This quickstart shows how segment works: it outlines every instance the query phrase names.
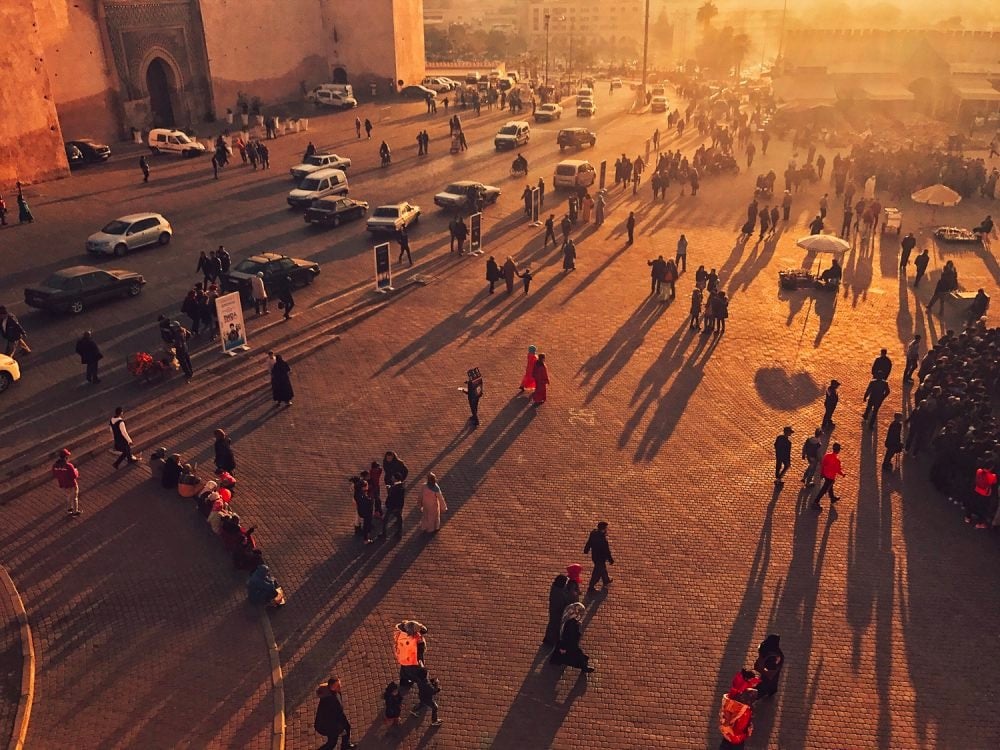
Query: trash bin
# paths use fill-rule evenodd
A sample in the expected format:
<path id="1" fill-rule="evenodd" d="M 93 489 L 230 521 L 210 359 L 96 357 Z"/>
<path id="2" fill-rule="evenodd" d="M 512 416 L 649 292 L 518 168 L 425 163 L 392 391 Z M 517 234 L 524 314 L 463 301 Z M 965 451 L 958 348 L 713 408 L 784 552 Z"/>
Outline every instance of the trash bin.
<path id="1" fill-rule="evenodd" d="M 309 122 L 307 118 L 302 118 L 299 120 L 301 131 L 305 132 L 308 131 L 308 124 Z"/>

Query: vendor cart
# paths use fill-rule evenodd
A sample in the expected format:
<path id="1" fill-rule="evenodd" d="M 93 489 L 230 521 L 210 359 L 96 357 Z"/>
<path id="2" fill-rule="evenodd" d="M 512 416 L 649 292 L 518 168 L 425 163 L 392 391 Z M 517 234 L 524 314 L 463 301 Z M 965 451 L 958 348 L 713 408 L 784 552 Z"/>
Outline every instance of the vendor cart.
<path id="1" fill-rule="evenodd" d="M 952 243 L 978 243 L 981 241 L 980 236 L 971 230 L 959 227 L 948 227 L 942 226 L 935 229 L 933 233 L 936 239 L 940 241 Z"/>
<path id="2" fill-rule="evenodd" d="M 882 225 L 881 229 L 883 233 L 894 230 L 898 237 L 901 233 L 902 217 L 902 213 L 898 208 L 887 207 L 883 209 Z"/>

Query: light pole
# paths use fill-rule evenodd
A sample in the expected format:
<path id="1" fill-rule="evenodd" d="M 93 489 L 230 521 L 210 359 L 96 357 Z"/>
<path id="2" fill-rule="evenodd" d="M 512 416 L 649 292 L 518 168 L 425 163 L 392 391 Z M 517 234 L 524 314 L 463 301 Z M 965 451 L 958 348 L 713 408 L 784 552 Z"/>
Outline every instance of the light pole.
<path id="1" fill-rule="evenodd" d="M 650 1 L 646 0 L 645 5 L 644 32 L 641 89 L 642 95 L 645 99 L 646 84 L 647 82 L 647 67 L 648 55 L 649 33 Z"/>
<path id="2" fill-rule="evenodd" d="M 550 13 L 546 12 L 544 16 L 545 42 L 545 64 L 544 85 L 548 87 L 549 50 L 549 39 Z"/>

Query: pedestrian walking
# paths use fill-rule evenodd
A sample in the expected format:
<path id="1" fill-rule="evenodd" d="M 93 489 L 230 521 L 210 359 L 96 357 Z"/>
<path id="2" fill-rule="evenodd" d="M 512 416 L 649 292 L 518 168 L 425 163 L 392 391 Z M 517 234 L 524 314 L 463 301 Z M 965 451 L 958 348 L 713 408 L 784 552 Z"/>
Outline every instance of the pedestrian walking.
<path id="1" fill-rule="evenodd" d="M 821 197 L 819 201 L 819 215 L 821 219 L 825 219 L 829 208 L 828 194 L 824 193 Z"/>
<path id="2" fill-rule="evenodd" d="M 436 533 L 440 530 L 442 521 L 442 513 L 447 512 L 448 508 L 441 488 L 437 481 L 436 475 L 432 472 L 427 474 L 427 481 L 421 492 L 420 502 L 421 506 L 421 529 L 426 533 Z"/>
<path id="3" fill-rule="evenodd" d="M 919 365 L 921 335 L 916 333 L 907 347 L 905 357 L 905 364 L 903 378 L 903 383 L 909 383 L 913 380 L 912 375 Z"/>
<path id="4" fill-rule="evenodd" d="M 269 314 L 268 305 L 268 297 L 264 281 L 264 276 L 263 272 L 259 272 L 250 278 L 250 285 L 251 295 L 255 309 L 255 314 L 259 317 L 262 313 L 265 315 Z"/>
<path id="5" fill-rule="evenodd" d="M 532 406 L 536 408 L 545 402 L 547 397 L 547 387 L 549 383 L 549 377 L 546 362 L 545 363 L 546 355 L 543 353 L 539 353 L 533 371 L 533 375 L 535 382 L 535 389 L 532 395 Z"/>
<path id="6" fill-rule="evenodd" d="M 236 472 L 236 462 L 231 439 L 223 429 L 219 428 L 214 431 L 214 460 L 217 474 L 224 472 L 232 474 Z"/>
<path id="7" fill-rule="evenodd" d="M 699 320 L 702 307 L 703 293 L 702 288 L 696 287 L 692 290 L 690 313 L 690 329 L 699 330 Z"/>
<path id="8" fill-rule="evenodd" d="M 150 173 L 150 169 L 147 157 L 143 154 L 139 159 L 139 166 L 141 171 L 143 175 L 143 182 L 148 184 Z"/>
<path id="9" fill-rule="evenodd" d="M 823 456 L 820 465 L 820 471 L 823 482 L 820 491 L 813 501 L 814 508 L 821 509 L 820 499 L 825 495 L 829 495 L 831 505 L 841 499 L 834 495 L 834 483 L 838 476 L 845 476 L 842 467 L 840 456 L 841 447 L 840 443 L 834 443 L 830 452 Z"/>
<path id="10" fill-rule="evenodd" d="M 517 275 L 517 268 L 511 256 L 508 256 L 501 270 L 505 282 L 506 290 L 509 295 L 513 293 L 514 287 L 514 280 Z"/>
<path id="11" fill-rule="evenodd" d="M 905 272 L 906 267 L 909 262 L 910 255 L 916 244 L 916 240 L 912 232 L 911 232 L 904 236 L 900 243 L 901 247 L 900 262 L 899 268 Z"/>
<path id="12" fill-rule="evenodd" d="M 386 538 L 390 524 L 395 520 L 396 528 L 395 539 L 401 538 L 403 526 L 402 516 L 405 502 L 405 486 L 402 480 L 397 474 L 389 478 L 380 539 Z"/>
<path id="13" fill-rule="evenodd" d="M 607 199 L 605 190 L 601 189 L 598 193 L 595 203 L 595 224 L 600 227 L 604 222 Z"/>
<path id="14" fill-rule="evenodd" d="M 558 643 L 561 626 L 561 617 L 567 606 L 580 600 L 580 576 L 583 568 L 578 564 L 573 564 L 567 567 L 567 573 L 556 575 L 550 587 L 549 596 L 549 617 L 542 643 L 546 645 L 554 646 Z"/>
<path id="15" fill-rule="evenodd" d="M 468 228 L 461 216 L 459 216 L 455 224 L 455 237 L 457 245 L 457 250 L 460 255 L 464 254 L 464 244 L 468 234 Z"/>
<path id="16" fill-rule="evenodd" d="M 86 382 L 90 384 L 96 384 L 100 382 L 98 375 L 98 363 L 103 357 L 98 344 L 94 341 L 91 330 L 83 331 L 81 338 L 77 341 L 75 349 L 76 353 L 80 356 L 81 361 L 86 367 Z"/>
<path id="17" fill-rule="evenodd" d="M 314 721 L 314 729 L 316 733 L 326 738 L 326 742 L 318 750 L 335 750 L 338 741 L 342 736 L 341 745 L 341 750 L 350 750 L 358 746 L 350 741 L 351 733 L 351 725 L 346 716 L 342 701 L 342 684 L 339 678 L 331 677 L 326 683 L 319 686 L 316 691 L 319 701 Z"/>
<path id="18" fill-rule="evenodd" d="M 887 353 L 887 349 L 884 348 L 880 350 L 880 354 L 873 362 L 871 368 L 871 376 L 876 379 L 887 380 L 891 372 L 892 366 L 892 362 Z"/>
<path id="19" fill-rule="evenodd" d="M 925 273 L 930 260 L 929 255 L 929 249 L 925 247 L 917 257 L 915 258 L 914 263 L 916 271 L 913 286 L 916 289 L 918 285 Z"/>
<path id="20" fill-rule="evenodd" d="M 489 284 L 489 295 L 494 293 L 495 284 L 502 276 L 498 265 L 495 260 L 494 256 L 490 256 L 486 262 L 486 279 Z"/>
<path id="21" fill-rule="evenodd" d="M 217 155 L 213 154 L 211 160 L 211 164 L 213 171 L 213 176 L 217 181 L 218 177 L 219 163 Z"/>
<path id="22" fill-rule="evenodd" d="M 650 273 L 651 281 L 651 295 L 659 295 L 666 276 L 667 265 L 661 254 L 655 259 L 647 261 L 647 265 L 651 267 Z"/>
<path id="23" fill-rule="evenodd" d="M 526 184 L 522 194 L 522 198 L 524 206 L 524 213 L 526 217 L 531 218 L 533 212 L 532 208 L 533 198 L 533 192 L 530 186 Z"/>
<path id="24" fill-rule="evenodd" d="M 409 266 L 413 266 L 407 229 L 404 225 L 400 230 L 398 235 L 398 239 L 400 247 L 399 256 L 397 262 L 401 264 L 404 256 L 406 256 Z"/>
<path id="25" fill-rule="evenodd" d="M 775 462 L 775 484 L 779 487 L 784 486 L 783 478 L 790 467 L 792 446 L 791 438 L 790 436 L 795 432 L 791 426 L 785 426 L 781 434 L 777 436 L 774 442 Z"/>
<path id="26" fill-rule="evenodd" d="M 367 117 L 364 121 L 364 127 L 368 140 L 371 140 L 371 135 L 373 127 L 371 122 Z"/>
<path id="27" fill-rule="evenodd" d="M 680 272 L 686 272 L 686 263 L 688 244 L 685 234 L 681 234 L 678 240 L 675 258 L 675 264 Z"/>
<path id="28" fill-rule="evenodd" d="M 69 449 L 62 448 L 51 470 L 59 488 L 63 491 L 67 506 L 67 515 L 74 517 L 81 515 L 79 504 L 79 471 L 69 460 L 71 453 Z"/>
<path id="29" fill-rule="evenodd" d="M 438 718 L 438 713 L 439 707 L 435 697 L 441 690 L 439 682 L 436 678 L 429 678 L 426 674 L 424 678 L 417 683 L 418 691 L 418 703 L 410 713 L 411 716 L 416 718 L 420 716 L 421 710 L 425 707 L 431 708 L 432 718 L 431 726 L 437 727 L 444 723 Z"/>
<path id="30" fill-rule="evenodd" d="M 600 521 L 594 530 L 590 532 L 588 539 L 583 550 L 584 555 L 590 553 L 593 564 L 593 569 L 588 586 L 587 593 L 592 594 L 596 593 L 596 585 L 599 579 L 602 583 L 602 591 L 606 590 L 608 585 L 614 580 L 608 575 L 607 564 L 615 564 L 610 548 L 608 537 L 608 522 Z"/>
<path id="31" fill-rule="evenodd" d="M 19 217 L 19 224 L 28 223 L 33 223 L 33 217 L 24 195 L 21 183 L 17 180 L 16 185 L 17 195 L 16 200 L 18 205 Z"/>
<path id="32" fill-rule="evenodd" d="M 820 461 L 822 446 L 822 429 L 818 428 L 813 433 L 803 444 L 801 453 L 801 457 L 808 462 L 800 482 L 808 487 L 814 486 L 815 480 L 815 473 Z"/>
<path id="33" fill-rule="evenodd" d="M 560 226 L 564 244 L 569 241 L 570 234 L 572 227 L 572 221 L 568 213 L 566 214 L 561 221 Z"/>
<path id="34" fill-rule="evenodd" d="M 666 260 L 663 275 L 663 280 L 665 284 L 669 285 L 671 300 L 676 298 L 676 282 L 679 276 L 675 262 L 672 260 Z M 661 299 L 666 299 L 665 294 L 661 294 Z"/>
<path id="35" fill-rule="evenodd" d="M 360 118 L 356 117 L 355 122 L 355 126 L 357 137 L 357 139 L 361 139 L 361 135 L 362 123 Z"/>
<path id="36" fill-rule="evenodd" d="M 782 219 L 787 223 L 790 219 L 790 213 L 792 205 L 792 196 L 790 191 L 786 190 L 783 195 L 781 203 L 782 209 Z"/>
<path id="37" fill-rule="evenodd" d="M 563 262 L 562 266 L 564 273 L 575 270 L 577 269 L 575 263 L 577 255 L 576 247 L 574 241 L 570 239 L 562 246 L 563 258 Z"/>
<path id="38" fill-rule="evenodd" d="M 904 445 L 902 436 L 903 424 L 903 414 L 900 412 L 896 412 L 893 418 L 893 422 L 889 425 L 884 442 L 884 446 L 886 450 L 882 465 L 882 470 L 888 472 L 893 471 L 893 462 L 896 456 L 903 451 Z"/>
<path id="39" fill-rule="evenodd" d="M 478 409 L 478 405 L 483 393 L 482 383 L 481 379 L 474 379 L 468 378 L 462 391 L 466 393 L 470 409 L 470 421 L 474 427 L 479 427 Z"/>
<path id="40" fill-rule="evenodd" d="M 525 371 L 518 392 L 522 393 L 527 389 L 535 390 L 536 385 L 534 375 L 535 366 L 538 360 L 536 345 L 529 345 Z"/>
<path id="41" fill-rule="evenodd" d="M 109 423 L 113 438 L 115 450 L 119 451 L 120 455 L 113 463 L 114 468 L 118 469 L 123 460 L 131 464 L 138 462 L 141 458 L 140 454 L 133 454 L 131 446 L 133 441 L 127 430 L 124 417 L 124 408 L 120 406 L 115 409 L 114 415 Z"/>
<path id="42" fill-rule="evenodd" d="M 274 354 L 274 361 L 270 371 L 272 396 L 275 406 L 279 406 L 283 403 L 287 406 L 291 407 L 294 396 L 294 392 L 290 378 L 291 368 L 280 354 Z"/>
<path id="43" fill-rule="evenodd" d="M 545 184 L 544 179 L 540 177 L 538 180 L 537 184 L 539 200 L 539 209 L 544 208 Z"/>
<path id="44" fill-rule="evenodd" d="M 780 646 L 780 636 L 775 634 L 769 634 L 758 648 L 758 657 L 755 661 L 753 669 L 761 677 L 757 687 L 759 698 L 771 697 L 777 692 L 778 682 L 784 661 L 784 656 Z"/>
<path id="45" fill-rule="evenodd" d="M 835 424 L 832 420 L 833 415 L 839 401 L 839 395 L 838 390 L 840 385 L 839 381 L 833 379 L 825 392 L 824 401 L 824 414 L 822 422 L 822 427 L 827 430 L 831 430 L 835 428 Z"/>
<path id="46" fill-rule="evenodd" d="M 192 334 L 186 329 L 178 324 L 171 327 L 172 336 L 173 338 L 172 343 L 178 363 L 185 374 L 187 382 L 190 382 L 193 377 L 193 367 L 188 346 L 188 342 Z"/>
<path id="47" fill-rule="evenodd" d="M 582 635 L 582 623 L 586 610 L 582 603 L 574 602 L 567 606 L 562 615 L 559 640 L 549 659 L 551 664 L 568 666 L 579 669 L 586 674 L 592 673 L 595 669 L 589 666 L 589 657 L 580 646 Z"/>
<path id="48" fill-rule="evenodd" d="M 293 283 L 291 277 L 286 276 L 282 285 L 279 295 L 279 308 L 284 310 L 283 320 L 288 320 L 292 315 L 292 311 L 295 305 L 295 301 L 293 296 L 292 289 Z"/>
<path id="49" fill-rule="evenodd" d="M 867 420 L 868 429 L 873 429 L 877 421 L 878 412 L 882 404 L 889 394 L 890 388 L 887 381 L 876 377 L 871 380 L 863 396 L 863 401 L 868 402 L 862 417 L 862 421 Z"/>
<path id="50" fill-rule="evenodd" d="M 635 217 L 634 212 L 630 211 L 626 223 L 626 227 L 628 238 L 627 245 L 632 245 L 634 241 Z"/>
<path id="51" fill-rule="evenodd" d="M 8 312 L 5 306 L 0 305 L 0 333 L 3 337 L 5 346 L 4 353 L 12 358 L 16 356 L 18 349 L 21 349 L 27 353 L 31 352 L 25 337 L 25 330 L 16 317 L 12 314 Z"/>
<path id="52" fill-rule="evenodd" d="M 551 213 L 544 223 L 545 231 L 543 246 L 543 248 L 547 248 L 550 238 L 553 245 L 558 245 L 554 231 L 555 215 Z"/>

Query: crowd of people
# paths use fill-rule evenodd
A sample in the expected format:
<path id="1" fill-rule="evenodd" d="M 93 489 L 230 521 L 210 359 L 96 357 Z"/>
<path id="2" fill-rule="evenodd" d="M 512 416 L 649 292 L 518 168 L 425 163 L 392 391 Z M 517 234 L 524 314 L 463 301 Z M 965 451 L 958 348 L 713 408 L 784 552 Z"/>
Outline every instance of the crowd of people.
<path id="1" fill-rule="evenodd" d="M 880 189 L 885 191 L 894 199 L 900 199 L 923 187 L 939 183 L 946 185 L 966 198 L 982 195 L 991 198 L 996 197 L 996 187 L 1000 171 L 994 166 L 991 170 L 982 157 L 966 157 L 957 152 L 934 149 L 901 149 L 888 150 L 867 142 L 852 147 L 849 158 L 852 163 L 851 173 L 866 177 L 874 174 Z"/>

